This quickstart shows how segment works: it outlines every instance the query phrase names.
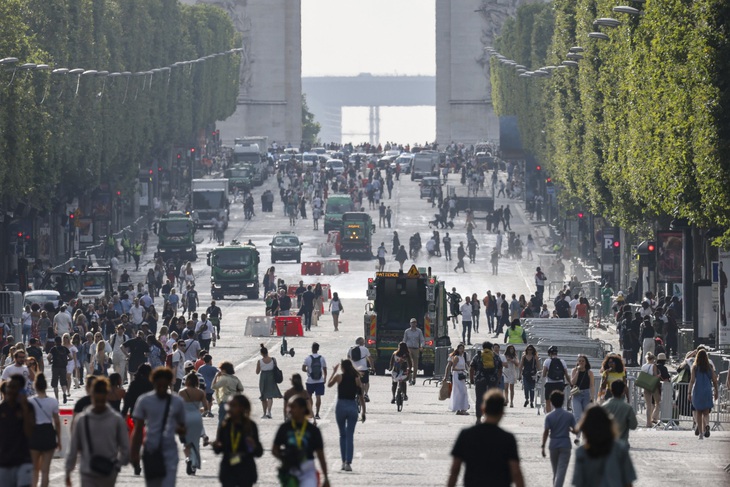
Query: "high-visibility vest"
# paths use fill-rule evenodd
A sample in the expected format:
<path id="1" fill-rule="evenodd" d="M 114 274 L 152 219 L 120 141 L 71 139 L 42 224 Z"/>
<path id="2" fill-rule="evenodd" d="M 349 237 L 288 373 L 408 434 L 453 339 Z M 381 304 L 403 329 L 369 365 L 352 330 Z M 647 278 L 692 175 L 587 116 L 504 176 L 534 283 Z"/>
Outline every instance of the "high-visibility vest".
<path id="1" fill-rule="evenodd" d="M 135 256 L 138 256 L 142 254 L 142 245 L 138 243 L 134 247 L 133 252 Z"/>
<path id="2" fill-rule="evenodd" d="M 523 338 L 523 329 L 520 325 L 516 325 L 513 330 L 510 326 L 507 330 L 508 338 L 508 343 L 513 344 L 519 344 L 524 343 Z"/>

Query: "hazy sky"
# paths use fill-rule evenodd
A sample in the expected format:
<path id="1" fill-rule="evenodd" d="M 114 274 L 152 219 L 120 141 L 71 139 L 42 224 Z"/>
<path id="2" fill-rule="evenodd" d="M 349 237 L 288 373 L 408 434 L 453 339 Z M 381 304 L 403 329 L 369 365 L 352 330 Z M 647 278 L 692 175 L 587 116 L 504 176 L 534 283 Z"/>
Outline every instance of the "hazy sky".
<path id="1" fill-rule="evenodd" d="M 435 75 L 435 0 L 302 0 L 302 76 L 342 75 L 356 75 L 363 72 L 382 74 Z"/>

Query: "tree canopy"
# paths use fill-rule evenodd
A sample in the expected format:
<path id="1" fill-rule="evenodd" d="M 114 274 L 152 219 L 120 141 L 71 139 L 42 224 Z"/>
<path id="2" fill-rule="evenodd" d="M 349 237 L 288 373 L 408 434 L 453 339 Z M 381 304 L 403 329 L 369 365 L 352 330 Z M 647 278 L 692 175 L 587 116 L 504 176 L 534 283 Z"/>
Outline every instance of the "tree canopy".
<path id="1" fill-rule="evenodd" d="M 185 6 L 174 0 L 4 0 L 0 5 L 0 58 L 15 57 L 19 62 L 3 65 L 0 70 L 0 185 L 4 202 L 29 201 L 39 208 L 49 208 L 63 198 L 95 189 L 102 181 L 118 188 L 128 187 L 137 178 L 139 167 L 149 167 L 152 160 L 166 158 L 173 147 L 186 145 L 196 140 L 199 131 L 232 114 L 238 92 L 239 56 L 231 50 L 240 46 L 240 38 L 227 14 L 221 9 L 206 5 Z M 106 71 L 115 75 L 53 73 L 58 68 Z M 21 69 L 23 63 L 47 64 L 49 69 Z M 182 65 L 177 62 L 201 59 L 205 60 Z"/>
<path id="2" fill-rule="evenodd" d="M 730 4 L 725 0 L 654 0 L 643 5 L 643 15 L 612 12 L 617 0 L 555 0 L 549 4 L 530 5 L 520 8 L 517 17 L 508 22 L 494 47 L 498 52 L 533 71 L 544 66 L 561 66 L 571 47 L 582 47 L 584 52 L 575 52 L 578 67 L 552 69 L 549 77 L 520 77 L 516 70 L 493 57 L 491 74 L 495 107 L 499 115 L 517 115 L 527 148 L 542 160 L 561 189 L 561 201 L 580 206 L 629 230 L 637 230 L 659 217 L 682 218 L 702 228 L 718 228 L 725 232 L 725 243 L 730 242 L 730 83 L 730 33 L 727 22 L 730 17 Z M 617 28 L 593 26 L 595 19 L 608 17 L 622 21 Z M 588 32 L 603 31 L 609 40 L 590 38 Z"/>

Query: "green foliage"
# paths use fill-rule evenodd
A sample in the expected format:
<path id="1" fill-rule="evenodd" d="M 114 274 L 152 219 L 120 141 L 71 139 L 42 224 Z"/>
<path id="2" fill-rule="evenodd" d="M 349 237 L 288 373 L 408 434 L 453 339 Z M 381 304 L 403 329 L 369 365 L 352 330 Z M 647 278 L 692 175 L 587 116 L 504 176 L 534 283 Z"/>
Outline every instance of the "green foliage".
<path id="1" fill-rule="evenodd" d="M 314 114 L 309 110 L 305 94 L 302 94 L 302 139 L 303 143 L 310 146 L 317 145 L 319 141 L 318 135 L 321 129 L 321 124 L 315 121 Z"/>
<path id="2" fill-rule="evenodd" d="M 199 132 L 232 114 L 238 94 L 239 59 L 235 54 L 210 58 L 202 62 L 142 76 L 110 78 L 53 74 L 49 71 L 18 72 L 11 84 L 12 70 L 0 70 L 0 184 L 3 201 L 26 200 L 41 208 L 49 208 L 70 196 L 92 191 L 104 181 L 128 193 L 141 168 L 149 167 L 154 160 L 164 160 L 174 146 L 187 145 L 196 140 Z M 47 63 L 53 67 L 79 68 L 124 72 L 147 71 L 239 47 L 241 40 L 224 10 L 207 5 L 183 6 L 176 0 L 3 0 L 0 5 L 0 57 L 16 56 L 21 62 Z"/>
<path id="3" fill-rule="evenodd" d="M 638 17 L 611 12 L 616 0 L 555 0 L 551 6 L 541 6 L 553 13 L 552 37 L 543 51 L 527 33 L 549 30 L 540 23 L 550 21 L 537 6 L 521 7 L 516 19 L 505 24 L 502 37 L 494 43 L 498 51 L 533 70 L 546 65 L 559 65 L 571 46 L 581 45 L 586 50 L 578 68 L 556 70 L 550 79 L 518 78 L 512 69 L 492 60 L 493 99 L 498 113 L 518 115 L 526 146 L 544 162 L 562 189 L 560 196 L 564 203 L 579 205 L 631 231 L 639 231 L 658 218 L 685 218 L 699 227 L 730 229 L 730 174 L 727 159 L 730 149 L 730 35 L 727 20 L 730 16 L 730 4 L 725 0 L 654 0 L 644 4 L 645 15 Z M 612 17 L 623 21 L 619 28 L 596 28 L 591 24 L 598 17 Z M 599 29 L 610 36 L 608 41 L 589 39 L 587 33 Z M 721 243 L 730 243 L 730 230 Z"/>

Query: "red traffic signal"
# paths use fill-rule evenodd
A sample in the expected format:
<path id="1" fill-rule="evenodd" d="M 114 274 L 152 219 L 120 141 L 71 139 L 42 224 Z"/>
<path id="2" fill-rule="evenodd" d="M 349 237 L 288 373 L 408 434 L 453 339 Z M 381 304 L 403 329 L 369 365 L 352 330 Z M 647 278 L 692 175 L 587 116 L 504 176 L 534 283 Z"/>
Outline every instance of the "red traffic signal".
<path id="1" fill-rule="evenodd" d="M 647 247 L 648 252 L 654 252 L 656 251 L 656 247 L 654 243 L 653 242 L 649 242 L 647 246 Z"/>
<path id="2" fill-rule="evenodd" d="M 75 213 L 73 212 L 69 212 L 69 216 L 68 214 L 70 220 L 74 220 L 75 218 Z"/>
<path id="3" fill-rule="evenodd" d="M 178 160 L 182 158 L 182 157 L 181 153 L 177 153 L 177 158 Z"/>
<path id="4" fill-rule="evenodd" d="M 158 166 L 158 172 L 162 172 L 163 170 L 164 169 L 160 166 Z"/>
<path id="5" fill-rule="evenodd" d="M 192 153 L 195 153 L 195 149 L 194 147 L 190 149 L 191 154 Z"/>
<path id="6" fill-rule="evenodd" d="M 119 198 L 120 196 L 121 198 L 122 192 L 118 190 L 116 193 L 116 194 Z"/>
<path id="7" fill-rule="evenodd" d="M 620 242 L 618 240 L 614 240 L 613 245 L 614 249 L 616 249 L 620 248 Z"/>
<path id="8" fill-rule="evenodd" d="M 583 219 L 584 217 L 584 213 L 579 211 L 577 215 L 579 219 Z"/>
<path id="9" fill-rule="evenodd" d="M 22 239 L 23 235 L 23 234 L 22 230 L 21 232 L 17 232 L 17 235 L 18 239 Z"/>
<path id="10" fill-rule="evenodd" d="M 153 174 L 153 170 L 151 169 L 149 169 L 149 174 L 152 175 Z"/>
<path id="11" fill-rule="evenodd" d="M 547 177 L 549 178 L 546 178 L 546 183 L 551 184 L 552 182 L 552 181 L 551 177 Z"/>
<path id="12" fill-rule="evenodd" d="M 540 165 L 537 165 L 536 168 L 537 171 L 541 171 L 541 169 L 542 169 Z"/>

